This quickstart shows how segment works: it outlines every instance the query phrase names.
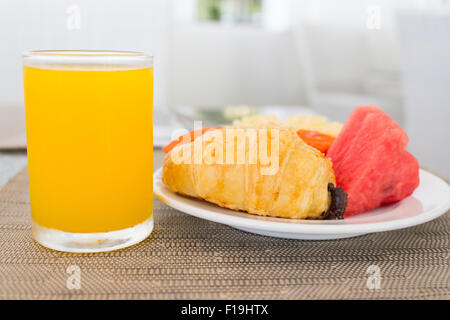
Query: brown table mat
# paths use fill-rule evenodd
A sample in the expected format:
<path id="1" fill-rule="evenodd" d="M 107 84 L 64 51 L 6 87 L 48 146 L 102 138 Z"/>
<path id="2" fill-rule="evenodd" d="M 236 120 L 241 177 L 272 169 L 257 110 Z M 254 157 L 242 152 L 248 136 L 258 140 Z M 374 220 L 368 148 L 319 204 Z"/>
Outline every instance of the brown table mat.
<path id="1" fill-rule="evenodd" d="M 449 213 L 429 223 L 402 230 L 367 235 L 349 239 L 322 241 L 308 241 L 279 239 L 250 234 L 222 225 L 192 217 L 172 209 L 155 199 L 154 205 L 155 227 L 151 236 L 140 244 L 114 252 L 95 254 L 74 254 L 55 252 L 39 245 L 31 239 L 27 173 L 25 169 L 8 183 L 0 192 L 0 299 L 337 299 L 368 299 L 372 298 L 391 299 L 449 299 L 450 276 L 449 269 Z M 79 267 L 81 272 L 80 289 L 67 289 L 68 277 L 67 268 L 72 265 Z M 371 264 L 380 268 L 380 289 L 369 289 L 367 283 Z M 156 162 L 160 162 L 161 154 L 156 154 Z"/>

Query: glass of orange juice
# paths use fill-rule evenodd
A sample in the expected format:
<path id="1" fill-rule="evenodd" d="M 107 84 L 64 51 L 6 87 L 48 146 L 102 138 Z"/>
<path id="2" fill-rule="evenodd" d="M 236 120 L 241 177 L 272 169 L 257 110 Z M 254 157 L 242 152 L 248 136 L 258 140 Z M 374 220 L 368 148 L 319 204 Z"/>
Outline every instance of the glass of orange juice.
<path id="1" fill-rule="evenodd" d="M 70 252 L 91 252 L 108 251 L 133 245 L 145 239 L 153 230 L 152 202 L 153 198 L 152 183 L 153 160 L 152 123 L 153 95 L 153 58 L 143 53 L 103 51 L 30 51 L 23 54 L 23 66 L 29 180 L 33 238 L 42 245 L 55 250 Z"/>

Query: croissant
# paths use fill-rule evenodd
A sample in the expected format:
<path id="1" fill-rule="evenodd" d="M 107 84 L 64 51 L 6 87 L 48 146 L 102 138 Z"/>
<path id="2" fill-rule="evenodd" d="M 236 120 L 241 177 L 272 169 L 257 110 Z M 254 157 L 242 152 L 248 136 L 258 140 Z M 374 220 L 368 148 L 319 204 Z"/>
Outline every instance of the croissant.
<path id="1" fill-rule="evenodd" d="M 261 128 L 233 128 L 239 132 L 229 133 L 233 127 L 223 127 L 205 133 L 191 142 L 176 146 L 164 158 L 162 180 L 167 187 L 176 193 L 205 200 L 225 208 L 243 211 L 256 215 L 298 219 L 342 218 L 346 203 L 346 197 L 341 188 L 334 188 L 336 184 L 331 162 L 322 153 L 303 142 L 292 129 L 283 127 Z"/>

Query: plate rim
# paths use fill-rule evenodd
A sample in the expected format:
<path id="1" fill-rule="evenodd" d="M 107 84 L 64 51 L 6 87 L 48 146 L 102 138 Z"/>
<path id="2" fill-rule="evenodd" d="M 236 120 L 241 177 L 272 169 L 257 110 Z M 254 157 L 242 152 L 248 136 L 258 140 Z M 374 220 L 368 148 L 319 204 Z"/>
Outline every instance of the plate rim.
<path id="1" fill-rule="evenodd" d="M 343 224 L 321 224 L 295 223 L 267 221 L 256 221 L 253 219 L 245 217 L 234 216 L 213 212 L 207 209 L 184 203 L 181 205 L 170 197 L 180 197 L 184 200 L 197 201 L 203 201 L 199 199 L 189 198 L 175 193 L 165 186 L 161 179 L 162 175 L 162 166 L 154 172 L 153 179 L 153 191 L 157 198 L 167 205 L 179 211 L 199 218 L 234 227 L 240 227 L 265 231 L 298 234 L 338 234 L 361 233 L 369 233 L 396 230 L 410 227 L 425 223 L 435 219 L 444 214 L 450 209 L 450 187 L 446 181 L 434 174 L 424 169 L 420 169 L 421 173 L 429 175 L 434 179 L 438 180 L 446 185 L 449 198 L 439 206 L 430 210 L 415 216 L 389 221 L 383 221 L 367 223 Z M 166 197 L 160 187 L 162 185 L 171 196 Z M 185 206 L 192 207 L 195 211 L 186 210 Z M 227 208 L 217 207 L 226 210 L 237 212 Z"/>

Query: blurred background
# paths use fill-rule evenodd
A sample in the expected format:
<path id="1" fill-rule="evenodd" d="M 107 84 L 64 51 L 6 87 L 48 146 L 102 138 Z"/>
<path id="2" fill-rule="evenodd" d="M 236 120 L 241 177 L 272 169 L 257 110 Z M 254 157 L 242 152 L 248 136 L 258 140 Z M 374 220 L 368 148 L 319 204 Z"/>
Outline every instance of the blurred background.
<path id="1" fill-rule="evenodd" d="M 333 120 L 344 121 L 354 107 L 363 104 L 377 104 L 406 129 L 411 139 L 409 148 L 419 160 L 422 166 L 450 179 L 450 135 L 447 123 L 450 119 L 450 1 L 442 0 L 148 0 L 1 0 L 0 8 L 0 149 L 20 149 L 25 147 L 21 51 L 33 49 L 63 49 L 128 50 L 152 53 L 155 57 L 155 145 L 162 145 L 169 140 L 174 129 L 189 126 L 190 119 L 204 117 L 219 121 L 226 111 L 230 114 L 246 112 L 274 112 L 278 114 L 309 112 L 322 114 Z"/>

